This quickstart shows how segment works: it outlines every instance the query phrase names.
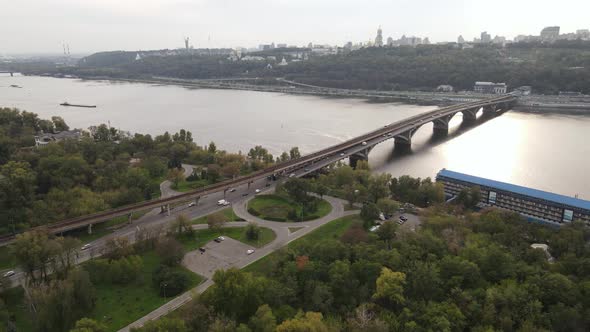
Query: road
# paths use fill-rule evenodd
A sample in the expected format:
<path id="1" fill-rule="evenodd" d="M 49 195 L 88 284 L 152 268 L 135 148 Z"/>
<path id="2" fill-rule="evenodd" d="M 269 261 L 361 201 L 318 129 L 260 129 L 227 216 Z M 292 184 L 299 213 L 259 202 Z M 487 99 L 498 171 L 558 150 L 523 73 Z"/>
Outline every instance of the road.
<path id="1" fill-rule="evenodd" d="M 344 211 L 344 207 L 345 201 L 336 198 L 324 196 L 324 199 L 330 203 L 332 207 L 332 211 L 327 215 L 319 219 L 306 222 L 276 222 L 264 220 L 251 215 L 247 210 L 248 201 L 254 197 L 240 200 L 233 205 L 236 215 L 247 221 L 239 224 L 245 224 L 248 222 L 254 222 L 261 226 L 272 229 L 276 234 L 276 238 L 270 243 L 263 247 L 258 249 L 251 255 L 244 255 L 229 267 L 243 268 L 265 256 L 283 247 L 292 241 L 302 237 L 323 225 L 333 220 L 349 215 L 358 214 L 359 210 L 348 211 Z M 128 332 L 133 327 L 141 327 L 148 321 L 157 319 L 173 311 L 189 301 L 195 296 L 203 292 L 214 283 L 210 278 L 205 282 L 175 298 L 143 317 L 122 329 L 118 332 Z M 293 233 L 289 231 L 288 227 L 304 227 Z"/>

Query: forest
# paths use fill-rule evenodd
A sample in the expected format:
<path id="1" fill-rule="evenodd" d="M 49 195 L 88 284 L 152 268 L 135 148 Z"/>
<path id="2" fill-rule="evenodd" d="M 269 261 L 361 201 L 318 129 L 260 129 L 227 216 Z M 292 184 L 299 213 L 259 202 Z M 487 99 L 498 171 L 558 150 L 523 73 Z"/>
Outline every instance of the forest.
<path id="1" fill-rule="evenodd" d="M 91 134 L 87 132 L 78 140 L 69 139 L 35 147 L 35 137 L 39 132 L 54 133 L 70 129 L 62 118 L 54 117 L 50 120 L 40 119 L 35 113 L 0 107 L 0 234 L 17 233 L 32 227 L 158 197 L 160 193 L 159 184 L 169 177 L 177 186 L 180 181 L 189 181 L 189 189 L 210 184 L 263 168 L 276 159 L 261 146 L 255 147 L 246 155 L 218 150 L 214 142 L 201 146 L 193 142 L 191 132 L 183 129 L 174 134 L 166 133 L 153 137 L 148 134 L 136 134 L 128 136 L 102 124 Z M 197 166 L 198 174 L 188 174 L 186 179 L 178 170 L 183 162 Z M 295 147 L 291 152 L 278 156 L 275 161 L 283 161 L 300 154 Z"/>
<path id="2" fill-rule="evenodd" d="M 78 66 L 56 68 L 31 66 L 15 68 L 26 73 L 37 74 L 45 73 L 77 75 L 83 77 L 148 78 L 159 76 L 189 79 L 200 79 L 234 77 L 285 78 L 303 83 L 336 88 L 389 90 L 411 90 L 434 91 L 439 85 L 450 84 L 458 91 L 464 90 L 471 91 L 475 81 L 506 82 L 511 90 L 521 86 L 532 86 L 534 94 L 556 94 L 560 91 L 572 91 L 590 94 L 590 43 L 581 41 L 561 41 L 553 44 L 531 43 L 521 43 L 509 44 L 504 47 L 493 45 L 476 45 L 470 49 L 457 44 L 406 46 L 391 48 L 370 47 L 329 56 L 313 56 L 307 61 L 293 62 L 290 53 L 282 53 L 281 49 L 274 50 L 273 55 L 279 61 L 284 57 L 291 63 L 287 66 L 276 66 L 274 61 L 231 61 L 225 56 L 210 56 L 185 54 L 163 57 L 148 57 L 135 61 L 136 52 L 102 52 L 91 55 L 81 60 Z M 267 69 L 268 63 L 275 66 Z M 271 53 L 259 52 L 263 56 Z"/>

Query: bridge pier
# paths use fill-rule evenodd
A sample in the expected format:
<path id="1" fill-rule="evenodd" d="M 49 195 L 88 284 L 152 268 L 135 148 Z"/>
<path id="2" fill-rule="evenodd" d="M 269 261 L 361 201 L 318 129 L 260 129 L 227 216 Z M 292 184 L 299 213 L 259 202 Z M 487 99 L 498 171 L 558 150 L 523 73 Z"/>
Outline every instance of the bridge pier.
<path id="1" fill-rule="evenodd" d="M 486 116 L 490 117 L 491 116 L 495 116 L 496 114 L 497 105 L 491 105 L 483 108 L 483 115 Z"/>
<path id="2" fill-rule="evenodd" d="M 131 224 L 132 222 L 132 215 L 134 214 L 130 213 L 128 215 L 128 224 Z"/>
<path id="3" fill-rule="evenodd" d="M 433 121 L 433 128 L 434 136 L 439 137 L 444 137 L 448 135 L 450 121 L 454 115 L 455 114 L 451 114 L 444 117 L 439 118 Z"/>
<path id="4" fill-rule="evenodd" d="M 171 215 L 170 210 L 170 204 L 167 204 L 166 207 L 167 213 L 166 211 L 168 217 L 169 216 Z"/>
<path id="5" fill-rule="evenodd" d="M 412 138 L 414 134 L 417 130 L 419 128 L 413 128 L 413 129 L 407 132 L 398 135 L 394 137 L 394 149 L 397 151 L 405 152 L 411 150 L 411 146 Z"/>
<path id="6" fill-rule="evenodd" d="M 368 156 L 371 150 L 372 150 L 372 146 L 367 148 L 354 154 L 349 157 L 350 165 L 352 168 L 356 168 L 358 161 L 367 161 L 368 163 Z"/>
<path id="7" fill-rule="evenodd" d="M 470 109 L 463 111 L 462 110 L 463 118 L 463 122 L 468 123 L 473 123 L 476 121 L 477 117 L 477 113 L 479 110 L 479 108 L 473 108 L 475 109 Z"/>
<path id="8" fill-rule="evenodd" d="M 92 233 L 92 228 L 93 224 L 89 224 L 88 227 L 88 234 L 91 235 Z"/>

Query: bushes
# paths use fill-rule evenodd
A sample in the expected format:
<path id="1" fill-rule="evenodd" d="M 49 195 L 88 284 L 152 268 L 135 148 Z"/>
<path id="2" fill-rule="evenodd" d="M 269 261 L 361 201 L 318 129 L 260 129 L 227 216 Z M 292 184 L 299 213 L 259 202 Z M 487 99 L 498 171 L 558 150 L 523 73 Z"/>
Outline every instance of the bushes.
<path id="1" fill-rule="evenodd" d="M 165 265 L 161 265 L 153 272 L 152 280 L 156 289 L 159 289 L 160 296 L 168 297 L 177 295 L 187 288 L 190 283 L 189 279 L 186 275 L 179 271 L 177 271 Z"/>
<path id="2" fill-rule="evenodd" d="M 246 236 L 248 240 L 258 240 L 260 236 L 261 230 L 259 226 L 258 226 L 254 223 L 249 223 L 245 230 L 246 232 Z"/>
<path id="3" fill-rule="evenodd" d="M 185 250 L 183 246 L 175 238 L 168 237 L 163 240 L 159 242 L 155 250 L 162 260 L 162 264 L 170 266 L 175 266 L 179 264 L 182 260 L 185 254 Z"/>
<path id="4" fill-rule="evenodd" d="M 115 260 L 101 259 L 96 259 L 88 261 L 85 265 L 85 269 L 89 272 L 90 277 L 93 283 L 105 283 L 128 284 L 136 280 L 140 275 L 143 263 L 142 258 L 134 255 Z"/>

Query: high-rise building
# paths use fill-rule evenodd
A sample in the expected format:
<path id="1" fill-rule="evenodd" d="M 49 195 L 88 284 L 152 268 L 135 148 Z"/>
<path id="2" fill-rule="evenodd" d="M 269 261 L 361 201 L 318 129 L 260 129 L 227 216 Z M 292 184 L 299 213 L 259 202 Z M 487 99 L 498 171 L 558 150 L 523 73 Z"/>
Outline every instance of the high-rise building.
<path id="1" fill-rule="evenodd" d="M 388 37 L 387 40 L 387 46 L 390 47 L 394 46 L 394 41 L 392 37 Z"/>
<path id="2" fill-rule="evenodd" d="M 460 35 L 457 40 L 458 44 L 464 44 L 465 42 L 465 41 L 462 35 Z"/>
<path id="3" fill-rule="evenodd" d="M 485 31 L 481 33 L 481 37 L 480 42 L 483 43 L 491 43 L 492 39 L 490 34 L 489 34 Z"/>
<path id="4" fill-rule="evenodd" d="M 559 36 L 560 31 L 560 27 L 558 26 L 553 26 L 551 27 L 546 27 L 541 31 L 540 36 L 542 41 L 551 42 L 557 40 Z"/>
<path id="5" fill-rule="evenodd" d="M 377 47 L 382 47 L 383 45 L 383 43 L 382 30 L 380 26 L 377 31 L 377 35 L 375 39 L 374 45 Z"/>
<path id="6" fill-rule="evenodd" d="M 586 40 L 590 40 L 590 30 L 586 29 L 580 29 L 576 31 L 576 34 L 579 39 Z"/>

